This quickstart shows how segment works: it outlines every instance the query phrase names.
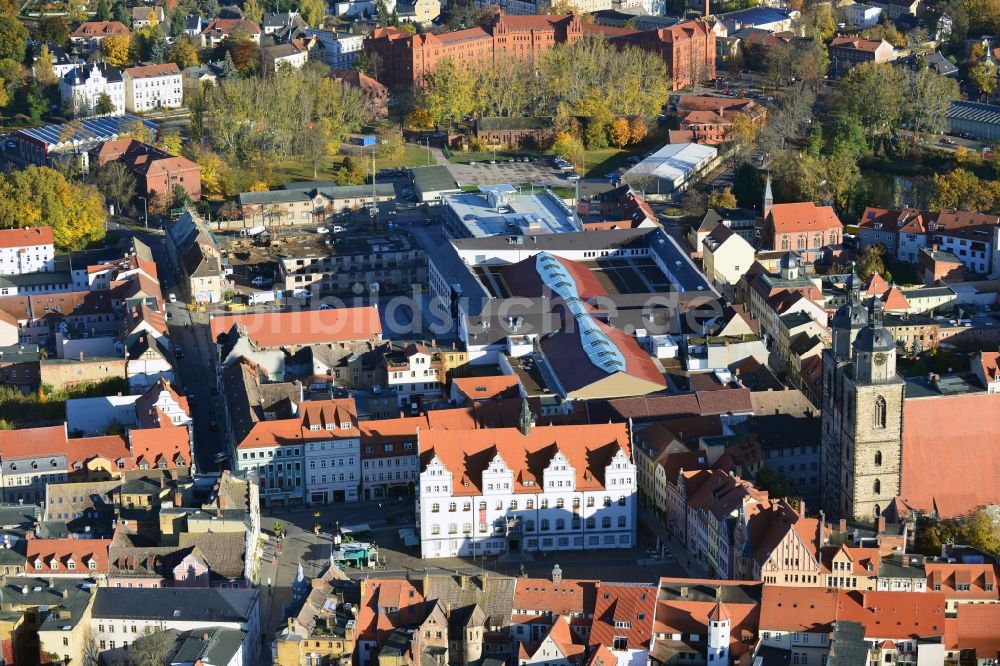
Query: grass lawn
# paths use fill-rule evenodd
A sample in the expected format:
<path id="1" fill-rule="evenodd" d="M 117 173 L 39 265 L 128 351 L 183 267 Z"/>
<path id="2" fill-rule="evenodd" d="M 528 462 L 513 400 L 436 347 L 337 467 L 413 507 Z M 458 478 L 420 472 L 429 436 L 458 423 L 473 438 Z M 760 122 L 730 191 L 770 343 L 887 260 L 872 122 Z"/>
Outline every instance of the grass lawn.
<path id="1" fill-rule="evenodd" d="M 313 180 L 313 172 L 312 165 L 309 161 L 302 159 L 296 159 L 273 163 L 273 171 L 270 183 L 271 187 L 279 187 L 285 183 L 292 181 Z M 385 158 L 376 158 L 376 169 L 416 166 L 427 165 L 427 150 L 415 145 L 405 144 L 399 156 L 391 159 Z M 331 180 L 342 165 L 346 155 L 339 154 L 323 161 L 316 173 L 316 180 Z M 366 162 L 370 167 L 370 156 Z"/>

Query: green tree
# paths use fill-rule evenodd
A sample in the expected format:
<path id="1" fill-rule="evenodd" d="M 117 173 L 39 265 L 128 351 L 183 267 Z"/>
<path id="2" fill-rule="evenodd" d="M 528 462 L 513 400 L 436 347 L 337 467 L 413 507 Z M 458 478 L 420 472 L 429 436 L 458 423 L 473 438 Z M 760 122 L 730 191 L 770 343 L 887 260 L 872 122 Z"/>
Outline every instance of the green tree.
<path id="1" fill-rule="evenodd" d="M 721 190 L 714 190 L 709 196 L 707 202 L 708 208 L 717 209 L 729 209 L 736 208 L 737 204 L 737 200 L 731 188 L 727 187 Z"/>
<path id="2" fill-rule="evenodd" d="M 198 51 L 190 36 L 183 35 L 175 38 L 167 57 L 168 60 L 177 64 L 180 69 L 184 69 L 199 64 Z"/>
<path id="3" fill-rule="evenodd" d="M 67 47 L 69 44 L 69 27 L 66 20 L 63 16 L 44 16 L 39 21 L 36 28 L 35 37 L 38 41 L 50 41 L 62 47 Z"/>
<path id="4" fill-rule="evenodd" d="M 28 31 L 15 17 L 7 16 L 0 16 L 0 60 L 9 59 L 17 63 L 23 62 L 25 57 L 28 38 Z"/>
<path id="5" fill-rule="evenodd" d="M 107 21 L 111 19 L 111 9 L 108 0 L 99 0 L 96 7 L 95 20 L 100 21 Z"/>
<path id="6" fill-rule="evenodd" d="M 301 0 L 300 9 L 300 13 L 305 21 L 312 27 L 319 27 L 323 25 L 323 20 L 326 15 L 327 11 L 326 3 L 322 0 Z"/>
<path id="7" fill-rule="evenodd" d="M 136 180 L 132 173 L 121 161 L 110 161 L 97 171 L 96 182 L 98 188 L 103 194 L 108 203 L 113 204 L 117 213 L 121 215 L 126 214 L 136 193 Z"/>
<path id="8" fill-rule="evenodd" d="M 221 67 L 220 78 L 224 81 L 239 78 L 240 75 L 237 69 L 230 53 L 227 51 Z"/>
<path id="9" fill-rule="evenodd" d="M 96 115 L 109 115 L 115 112 L 115 106 L 112 100 L 108 94 L 105 92 L 99 96 L 97 104 L 94 110 Z"/>
<path id="10" fill-rule="evenodd" d="M 889 63 L 866 62 L 855 67 L 843 78 L 841 102 L 843 106 L 853 112 L 858 118 L 872 142 L 884 139 L 899 127 L 902 117 L 906 74 L 902 69 Z"/>
<path id="11" fill-rule="evenodd" d="M 733 182 L 733 193 L 739 206 L 745 208 L 757 208 L 762 205 L 764 190 L 764 184 L 756 168 L 748 162 L 743 162 L 734 169 Z"/>
<path id="12" fill-rule="evenodd" d="M 868 247 L 860 251 L 857 255 L 855 266 L 855 270 L 857 274 L 862 280 L 866 280 L 874 274 L 877 273 L 887 280 L 891 280 L 891 276 L 887 272 L 884 261 L 886 250 L 884 246 L 880 244 L 876 244 Z"/>
<path id="13" fill-rule="evenodd" d="M 39 51 L 34 67 L 34 74 L 37 81 L 45 86 L 55 85 L 58 81 L 53 65 L 53 57 L 47 44 L 43 43 Z"/>
<path id="14" fill-rule="evenodd" d="M 123 0 L 115 0 L 111 9 L 112 19 L 120 22 L 126 25 L 127 27 L 131 27 L 131 15 L 127 6 Z"/>
<path id="15" fill-rule="evenodd" d="M 989 95 L 996 89 L 997 83 L 997 66 L 990 61 L 981 60 L 969 69 L 968 74 L 969 79 L 979 92 L 984 95 Z"/>
<path id="16" fill-rule="evenodd" d="M 366 51 L 362 51 L 355 60 L 354 67 L 359 71 L 377 80 L 380 76 L 382 72 L 382 60 L 378 53 Z"/>
<path id="17" fill-rule="evenodd" d="M 584 141 L 587 149 L 592 150 L 600 150 L 608 147 L 608 132 L 612 119 L 609 113 L 589 117 L 586 122 L 584 132 Z"/>
<path id="18" fill-rule="evenodd" d="M 243 7 L 243 14 L 244 18 L 255 23 L 260 24 L 263 19 L 264 10 L 257 0 L 245 0 Z"/>
<path id="19" fill-rule="evenodd" d="M 950 77 L 941 76 L 929 68 L 925 67 L 908 74 L 909 83 L 903 117 L 912 124 L 917 132 L 939 133 L 947 128 L 947 111 L 951 104 L 961 97 L 958 82 Z"/>
<path id="20" fill-rule="evenodd" d="M 73 250 L 82 248 L 103 238 L 105 233 L 106 212 L 104 200 L 95 186 L 70 182 L 56 170 L 46 167 L 29 166 L 25 169 L 12 172 L 0 182 L 0 228 L 26 228 L 47 225 L 52 227 L 56 246 L 62 250 Z"/>
<path id="21" fill-rule="evenodd" d="M 451 126 L 462 121 L 464 117 L 471 114 L 476 106 L 477 89 L 475 76 L 468 68 L 450 58 L 446 58 L 440 61 L 435 71 L 426 74 L 426 85 L 422 97 L 422 104 L 429 112 L 437 125 Z"/>
<path id="22" fill-rule="evenodd" d="M 582 168 L 585 157 L 585 153 L 583 145 L 579 139 L 568 132 L 559 132 L 556 136 L 552 148 L 553 152 L 557 155 L 561 156 L 570 162 L 577 168 Z"/>

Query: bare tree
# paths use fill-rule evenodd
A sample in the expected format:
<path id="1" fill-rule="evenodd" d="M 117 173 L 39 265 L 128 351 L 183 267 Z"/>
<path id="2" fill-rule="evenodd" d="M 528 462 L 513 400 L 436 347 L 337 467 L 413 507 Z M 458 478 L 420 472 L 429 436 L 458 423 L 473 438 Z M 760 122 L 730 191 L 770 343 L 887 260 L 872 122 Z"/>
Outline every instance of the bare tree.
<path id="1" fill-rule="evenodd" d="M 147 633 L 133 642 L 129 649 L 130 659 L 132 666 L 165 666 L 167 658 L 174 644 L 173 636 L 168 631 L 151 631 L 147 627 Z"/>
<path id="2" fill-rule="evenodd" d="M 113 204 L 120 215 L 129 209 L 136 190 L 136 181 L 134 176 L 122 162 L 112 161 L 101 167 L 96 176 L 96 180 L 98 187 L 108 202 Z"/>

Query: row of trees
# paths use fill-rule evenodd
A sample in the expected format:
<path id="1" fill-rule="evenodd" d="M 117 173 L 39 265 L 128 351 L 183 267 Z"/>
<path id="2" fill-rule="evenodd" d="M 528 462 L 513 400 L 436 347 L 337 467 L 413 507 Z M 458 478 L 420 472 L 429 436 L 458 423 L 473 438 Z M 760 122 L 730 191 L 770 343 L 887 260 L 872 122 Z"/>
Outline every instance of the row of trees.
<path id="1" fill-rule="evenodd" d="M 590 117 L 598 128 L 593 134 L 606 133 L 616 118 L 636 117 L 648 120 L 656 116 L 669 95 L 670 83 L 664 64 L 656 55 L 636 48 L 616 49 L 601 36 L 589 36 L 575 43 L 558 46 L 545 52 L 537 63 L 523 62 L 513 58 L 468 67 L 449 59 L 440 63 L 436 70 L 428 75 L 417 101 L 417 109 L 411 119 L 414 124 L 453 125 L 470 116 L 497 117 Z"/>
<path id="2" fill-rule="evenodd" d="M 206 131 L 211 135 L 215 149 L 224 158 L 244 167 L 261 159 L 272 160 L 298 156 L 306 158 L 312 166 L 315 177 L 322 162 L 329 156 L 336 153 L 345 136 L 372 120 L 363 93 L 326 76 L 317 68 L 307 66 L 299 70 L 284 70 L 269 78 L 230 78 L 206 88 L 203 103 L 197 107 Z"/>

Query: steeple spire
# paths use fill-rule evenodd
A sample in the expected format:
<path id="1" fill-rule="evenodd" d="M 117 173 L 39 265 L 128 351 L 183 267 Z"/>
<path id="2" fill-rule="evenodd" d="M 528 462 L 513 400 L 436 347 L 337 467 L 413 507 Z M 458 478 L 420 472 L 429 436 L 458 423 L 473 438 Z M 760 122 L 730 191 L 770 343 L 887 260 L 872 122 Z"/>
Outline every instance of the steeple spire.
<path id="1" fill-rule="evenodd" d="M 531 432 L 534 424 L 534 418 L 528 402 L 525 397 L 522 401 L 521 411 L 519 415 L 518 424 L 518 428 L 525 437 Z"/>

